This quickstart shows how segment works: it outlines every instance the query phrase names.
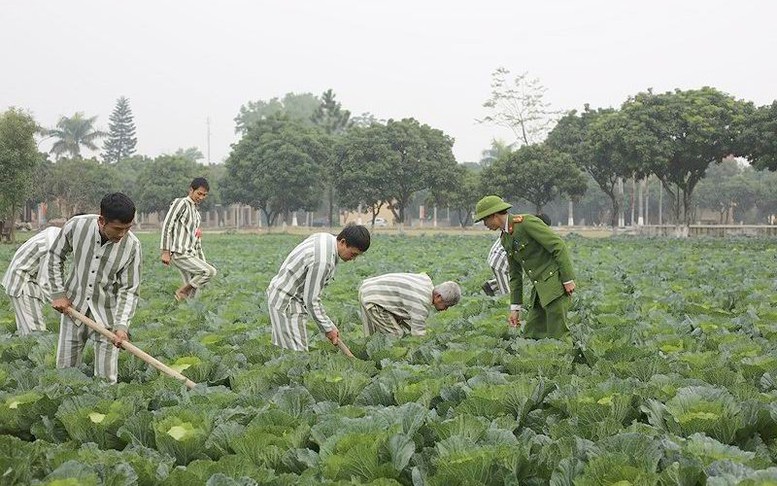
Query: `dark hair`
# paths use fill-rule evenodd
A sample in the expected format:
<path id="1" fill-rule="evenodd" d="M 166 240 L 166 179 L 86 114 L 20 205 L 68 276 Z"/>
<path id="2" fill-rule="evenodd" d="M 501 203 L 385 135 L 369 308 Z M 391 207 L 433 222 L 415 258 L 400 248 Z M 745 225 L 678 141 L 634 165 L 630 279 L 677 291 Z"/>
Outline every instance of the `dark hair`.
<path id="1" fill-rule="evenodd" d="M 537 217 L 543 221 L 547 226 L 551 226 L 551 221 L 550 217 L 546 214 L 542 213 L 539 213 L 535 215 Z"/>
<path id="2" fill-rule="evenodd" d="M 198 177 L 193 179 L 190 185 L 191 189 L 195 190 L 201 187 L 208 191 L 210 190 L 208 181 L 204 178 L 202 177 Z"/>
<path id="3" fill-rule="evenodd" d="M 367 251 L 370 245 L 370 234 L 368 230 L 365 226 L 351 223 L 345 226 L 341 232 L 337 236 L 337 240 L 344 240 L 347 246 L 356 248 L 362 252 Z"/>
<path id="4" fill-rule="evenodd" d="M 127 224 L 132 222 L 135 216 L 135 206 L 132 200 L 125 194 L 118 192 L 104 196 L 100 204 L 100 214 L 107 222 L 116 221 Z"/>

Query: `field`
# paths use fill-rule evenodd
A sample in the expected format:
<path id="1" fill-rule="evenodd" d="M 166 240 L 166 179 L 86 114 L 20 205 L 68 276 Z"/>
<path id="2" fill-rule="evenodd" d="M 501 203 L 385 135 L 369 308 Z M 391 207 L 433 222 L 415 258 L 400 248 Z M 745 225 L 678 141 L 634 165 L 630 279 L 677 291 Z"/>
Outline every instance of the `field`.
<path id="1" fill-rule="evenodd" d="M 92 485 L 405 484 L 422 485 L 489 484 L 618 485 L 777 484 L 777 241 L 756 239 L 692 240 L 566 237 L 578 273 L 570 339 L 528 342 L 506 324 L 507 300 L 483 295 L 479 286 L 491 275 L 485 260 L 493 235 L 435 235 L 406 236 L 378 233 L 365 256 L 340 266 L 324 297 L 324 305 L 359 360 L 346 359 L 310 326 L 311 353 L 284 352 L 271 345 L 264 290 L 285 256 L 303 235 L 205 235 L 206 256 L 221 272 L 197 301 L 177 305 L 171 296 L 179 281 L 177 272 L 158 263 L 157 234 L 142 234 L 144 261 L 141 301 L 131 329 L 134 343 L 202 385 L 190 391 L 124 352 L 121 356 L 119 385 L 109 386 L 91 379 L 91 350 L 81 370 L 54 370 L 57 318 L 51 311 L 51 333 L 23 338 L 14 335 L 14 317 L 5 294 L 0 299 L 0 484 Z M 366 277 L 396 271 L 428 273 L 435 282 L 456 279 L 465 291 L 460 305 L 432 316 L 427 337 L 392 340 L 380 335 L 364 339 L 356 310 L 357 284 Z M 0 273 L 4 270 L 15 248 L 0 244 Z"/>

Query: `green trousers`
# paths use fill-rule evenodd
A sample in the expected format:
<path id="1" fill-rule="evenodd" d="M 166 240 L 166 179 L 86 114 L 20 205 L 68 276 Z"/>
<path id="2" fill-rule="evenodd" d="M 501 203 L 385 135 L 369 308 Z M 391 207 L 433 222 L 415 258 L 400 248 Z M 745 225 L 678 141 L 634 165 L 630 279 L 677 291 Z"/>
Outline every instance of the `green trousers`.
<path id="1" fill-rule="evenodd" d="M 532 339 L 553 338 L 559 339 L 568 333 L 567 316 L 567 312 L 571 304 L 571 297 L 565 294 L 550 302 L 547 307 L 543 308 L 540 303 L 539 297 L 534 289 L 532 289 L 531 296 L 532 306 L 529 311 L 524 330 L 524 337 Z"/>

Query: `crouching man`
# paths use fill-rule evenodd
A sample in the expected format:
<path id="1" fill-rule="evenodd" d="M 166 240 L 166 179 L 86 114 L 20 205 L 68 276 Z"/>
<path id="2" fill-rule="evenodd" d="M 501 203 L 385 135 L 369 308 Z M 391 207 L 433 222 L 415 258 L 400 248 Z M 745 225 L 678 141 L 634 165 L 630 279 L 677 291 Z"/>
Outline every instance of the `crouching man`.
<path id="1" fill-rule="evenodd" d="M 458 303 L 461 296 L 461 290 L 457 283 L 450 281 L 434 286 L 431 279 L 426 274 L 400 273 L 392 273 L 365 279 L 359 290 L 359 298 L 364 331 L 368 336 L 378 332 L 399 336 L 406 334 L 421 336 L 426 334 L 426 321 L 432 308 L 442 311 Z"/>

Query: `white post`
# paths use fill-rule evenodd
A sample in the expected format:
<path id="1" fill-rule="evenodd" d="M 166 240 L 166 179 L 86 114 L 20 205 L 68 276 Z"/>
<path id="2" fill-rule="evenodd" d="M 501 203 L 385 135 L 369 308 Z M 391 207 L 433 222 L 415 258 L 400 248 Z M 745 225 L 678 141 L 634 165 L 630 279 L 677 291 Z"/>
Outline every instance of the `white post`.
<path id="1" fill-rule="evenodd" d="M 433 211 L 433 227 L 437 228 L 437 206 L 434 206 Z"/>
<path id="2" fill-rule="evenodd" d="M 623 204 L 624 188 L 624 183 L 622 178 L 618 178 L 618 197 L 621 202 L 619 206 L 618 221 L 618 227 L 625 227 L 625 220 Z"/>
<path id="3" fill-rule="evenodd" d="M 572 200 L 570 199 L 568 203 L 568 226 L 574 226 L 574 216 L 573 212 L 574 204 Z"/>
<path id="4" fill-rule="evenodd" d="M 642 227 L 645 223 L 644 216 L 644 212 L 643 189 L 645 184 L 645 180 L 644 178 L 639 181 L 638 190 L 638 218 L 637 225 Z"/>
<path id="5" fill-rule="evenodd" d="M 291 225 L 292 227 L 296 227 L 298 226 L 297 213 L 295 210 L 292 214 L 292 221 Z"/>

